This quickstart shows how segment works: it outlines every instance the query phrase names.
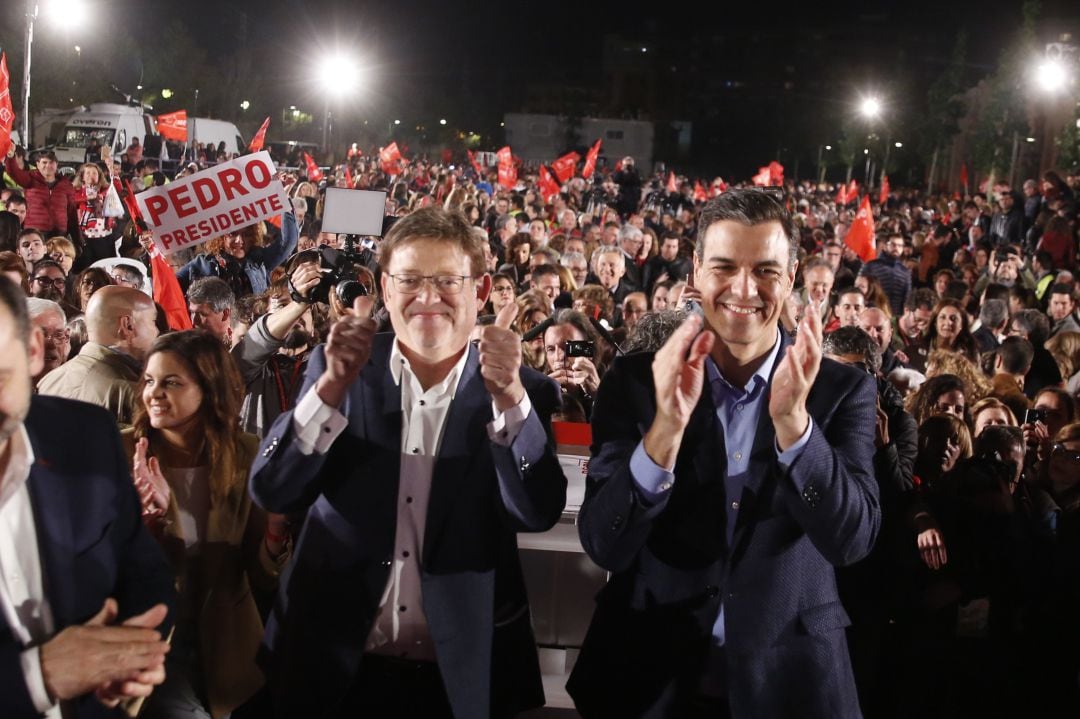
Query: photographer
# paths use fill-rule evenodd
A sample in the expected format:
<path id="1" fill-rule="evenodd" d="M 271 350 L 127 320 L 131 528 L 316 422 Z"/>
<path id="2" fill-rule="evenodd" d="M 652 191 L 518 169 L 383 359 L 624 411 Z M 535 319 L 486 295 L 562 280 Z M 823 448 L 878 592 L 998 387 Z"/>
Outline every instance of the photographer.
<path id="1" fill-rule="evenodd" d="M 565 405 L 570 399 L 582 407 L 586 420 L 591 417 L 592 405 L 600 383 L 600 379 L 606 366 L 600 350 L 603 345 L 600 337 L 586 316 L 580 312 L 564 309 L 556 313 L 544 333 L 544 349 L 545 363 L 543 371 L 551 378 L 558 382 L 563 392 Z"/>

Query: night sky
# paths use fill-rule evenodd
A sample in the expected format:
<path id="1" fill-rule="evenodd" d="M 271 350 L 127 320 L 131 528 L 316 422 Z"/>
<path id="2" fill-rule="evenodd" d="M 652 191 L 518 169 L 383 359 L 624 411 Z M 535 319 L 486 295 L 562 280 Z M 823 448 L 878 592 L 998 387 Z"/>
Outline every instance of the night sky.
<path id="1" fill-rule="evenodd" d="M 693 122 L 692 151 L 678 155 L 658 131 L 656 155 L 696 170 L 744 175 L 776 155 L 784 162 L 810 162 L 821 144 L 833 141 L 860 93 L 872 91 L 885 98 L 900 135 L 925 108 L 927 87 L 945 70 L 959 29 L 969 33 L 964 83 L 973 84 L 992 70 L 1021 17 L 1021 2 L 955 2 L 651 3 L 646 5 L 604 1 L 527 3 L 414 0 L 383 2 L 211 0 L 91 0 L 111 26 L 127 27 L 145 43 L 152 28 L 166 29 L 173 17 L 182 21 L 213 64 L 247 52 L 253 66 L 244 85 L 254 106 L 247 117 L 234 107 L 215 113 L 236 120 L 249 135 L 265 114 L 274 117 L 293 104 L 319 114 L 325 96 L 312 80 L 312 60 L 325 48 L 340 47 L 355 53 L 370 77 L 365 91 L 336 107 L 343 133 L 352 135 L 398 118 L 427 127 L 445 116 L 453 129 L 481 133 L 485 149 L 498 149 L 501 115 L 519 111 Z M 1080 36 L 1080 3 L 1067 0 L 1043 1 L 1038 41 L 1051 41 L 1064 30 Z M 10 0 L 0 12 L 0 41 L 21 43 L 20 0 Z M 112 69 L 121 85 L 137 83 L 136 59 Z M 619 47 L 647 47 L 641 56 L 619 55 Z"/>

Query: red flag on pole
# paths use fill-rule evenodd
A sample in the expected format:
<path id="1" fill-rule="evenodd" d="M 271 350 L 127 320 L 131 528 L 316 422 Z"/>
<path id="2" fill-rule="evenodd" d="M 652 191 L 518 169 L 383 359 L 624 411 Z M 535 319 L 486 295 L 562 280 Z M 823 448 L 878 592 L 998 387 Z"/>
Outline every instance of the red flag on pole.
<path id="1" fill-rule="evenodd" d="M 838 188 L 837 193 L 835 198 L 835 202 L 838 208 L 842 208 L 847 203 L 847 199 L 846 186 L 842 183 Z"/>
<path id="2" fill-rule="evenodd" d="M 880 188 L 879 204 L 884 205 L 886 204 L 890 193 L 890 187 L 887 175 L 883 175 L 881 189 Z"/>
<path id="3" fill-rule="evenodd" d="M 252 139 L 248 148 L 250 152 L 258 152 L 262 150 L 264 145 L 266 133 L 270 123 L 270 118 L 268 115 Z"/>
<path id="4" fill-rule="evenodd" d="M 666 188 L 669 193 L 677 193 L 679 188 L 673 171 L 669 171 L 669 176 L 667 182 Z"/>
<path id="5" fill-rule="evenodd" d="M 765 187 L 770 185 L 771 174 L 769 167 L 760 167 L 757 175 L 753 176 L 752 181 L 755 186 Z"/>
<path id="6" fill-rule="evenodd" d="M 180 110 L 175 112 L 157 116 L 157 126 L 158 132 L 164 139 L 180 142 L 187 142 L 188 138 L 187 127 L 187 115 L 186 110 Z"/>
<path id="7" fill-rule="evenodd" d="M 580 160 L 580 155 L 575 152 L 571 152 L 552 162 L 551 166 L 552 170 L 560 183 L 566 182 L 574 176 L 577 162 Z"/>
<path id="8" fill-rule="evenodd" d="M 505 146 L 496 153 L 498 160 L 498 181 L 501 186 L 507 189 L 512 189 L 515 185 L 517 181 L 517 168 L 510 146 Z"/>
<path id="9" fill-rule="evenodd" d="M 770 162 L 767 168 L 769 173 L 769 185 L 782 186 L 784 183 L 784 167 L 776 160 Z"/>
<path id="10" fill-rule="evenodd" d="M 539 187 L 542 196 L 545 202 L 550 202 L 552 198 L 558 195 L 560 191 L 560 186 L 554 179 L 546 166 L 541 165 L 539 172 Z"/>
<path id="11" fill-rule="evenodd" d="M 584 179 L 589 179 L 593 174 L 595 170 L 596 164 L 601 147 L 602 140 L 598 139 L 587 153 L 585 163 L 581 174 Z"/>
<path id="12" fill-rule="evenodd" d="M 965 162 L 961 167 L 960 172 L 960 182 L 964 190 L 966 194 L 968 190 L 969 181 L 969 177 L 967 167 Z"/>
<path id="13" fill-rule="evenodd" d="M 153 299 L 165 311 L 167 323 L 171 329 L 178 331 L 190 329 L 193 327 L 188 309 L 188 303 L 173 269 L 161 253 L 156 244 L 152 243 L 148 251 L 151 260 L 150 268 L 153 285 Z M 141 232 L 147 232 L 148 228 L 140 213 L 130 181 L 126 181 L 124 188 L 124 203 L 133 221 Z"/>
<path id="14" fill-rule="evenodd" d="M 305 161 L 308 180 L 315 183 L 319 182 L 324 178 L 324 174 L 310 154 L 305 152 L 303 154 Z"/>
<path id="15" fill-rule="evenodd" d="M 858 200 L 859 192 L 857 180 L 852 179 L 848 188 L 846 198 L 847 203 L 849 204 Z"/>
<path id="16" fill-rule="evenodd" d="M 478 162 L 475 157 L 475 154 L 471 150 L 467 150 L 467 155 L 470 163 L 477 174 L 479 178 L 483 178 L 484 174 L 483 170 Z"/>
<path id="17" fill-rule="evenodd" d="M 402 170 L 401 165 L 402 155 L 396 143 L 397 142 L 394 142 L 380 150 L 379 155 L 381 169 L 387 174 L 394 175 L 400 175 Z"/>
<path id="18" fill-rule="evenodd" d="M 708 195 L 705 189 L 700 182 L 695 180 L 694 187 L 694 200 L 704 202 L 708 200 Z"/>
<path id="19" fill-rule="evenodd" d="M 844 239 L 845 244 L 855 252 L 865 263 L 875 258 L 876 254 L 874 238 L 874 221 L 868 194 L 863 199 L 855 218 Z"/>
<path id="20" fill-rule="evenodd" d="M 349 164 L 344 165 L 344 177 L 346 184 L 349 189 L 354 189 L 354 181 L 350 169 Z"/>
<path id="21" fill-rule="evenodd" d="M 0 158 L 6 157 L 11 143 L 11 134 L 15 118 L 10 93 L 10 80 L 5 53 L 0 52 Z M 27 143 L 26 138 L 23 143 Z"/>

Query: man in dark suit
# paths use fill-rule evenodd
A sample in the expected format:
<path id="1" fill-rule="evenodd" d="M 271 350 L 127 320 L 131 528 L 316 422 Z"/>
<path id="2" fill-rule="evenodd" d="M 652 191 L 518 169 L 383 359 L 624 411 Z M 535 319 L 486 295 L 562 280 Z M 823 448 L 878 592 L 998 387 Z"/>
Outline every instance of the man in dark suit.
<path id="1" fill-rule="evenodd" d="M 251 489 L 257 503 L 273 512 L 307 511 L 307 518 L 267 628 L 263 666 L 279 716 L 332 717 L 344 716 L 505 717 L 544 702 L 538 662 L 516 544 L 517 531 L 543 531 L 558 521 L 565 502 L 566 481 L 555 455 L 549 419 L 560 403 L 558 385 L 521 365 L 520 337 L 508 329 L 516 311 L 510 306 L 482 331 L 477 348 L 468 342 L 478 311 L 489 295 L 491 280 L 484 270 L 482 247 L 463 218 L 440 209 L 424 209 L 398 220 L 381 245 L 382 292 L 396 336 L 374 334 L 370 298 L 358 298 L 351 315 L 334 324 L 326 345 L 312 354 L 298 406 L 274 422 L 252 472 Z"/>
<path id="2" fill-rule="evenodd" d="M 843 631 L 849 620 L 839 601 L 833 567 L 858 561 L 871 550 L 880 522 L 879 496 L 873 476 L 875 386 L 870 374 L 822 358 L 820 312 L 808 311 L 794 343 L 777 327 L 781 309 L 792 288 L 796 268 L 797 232 L 788 212 L 766 193 L 736 189 L 711 200 L 702 213 L 695 257 L 695 286 L 700 290 L 703 319 L 692 315 L 654 356 L 644 354 L 618 359 L 601 384 L 593 417 L 593 443 L 586 497 L 578 523 L 587 554 L 614 575 L 602 592 L 568 688 L 583 717 L 854 717 L 859 709 Z"/>
<path id="3" fill-rule="evenodd" d="M 89 404 L 48 397 L 31 397 L 31 376 L 41 369 L 45 353 L 41 330 L 30 326 L 23 294 L 7 277 L 0 280 L 0 367 L 0 482 L 0 716 L 13 719 L 36 717 L 105 717 L 123 699 L 148 695 L 164 678 L 164 658 L 168 648 L 157 631 L 174 599 L 173 574 L 162 552 L 143 527 L 139 503 L 115 423 L 108 413 Z"/>

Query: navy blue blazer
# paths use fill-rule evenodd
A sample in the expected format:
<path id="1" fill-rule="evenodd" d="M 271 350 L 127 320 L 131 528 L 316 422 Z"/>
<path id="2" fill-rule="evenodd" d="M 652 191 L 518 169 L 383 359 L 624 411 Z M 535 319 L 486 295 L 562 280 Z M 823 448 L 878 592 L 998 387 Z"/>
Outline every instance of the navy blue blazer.
<path id="1" fill-rule="evenodd" d="M 432 482 L 421 562 L 423 607 L 435 645 L 437 660 L 455 716 L 475 718 L 502 716 L 543 703 L 543 692 L 524 584 L 517 554 L 516 532 L 546 530 L 558 521 L 565 503 L 566 480 L 556 458 L 549 418 L 560 404 L 559 386 L 539 373 L 523 368 L 520 374 L 534 409 L 509 449 L 491 443 L 485 426 L 492 420 L 491 398 L 480 375 L 477 351 L 472 345 L 447 419 Z M 302 455 L 293 442 L 292 411 L 281 415 L 269 430 L 252 471 L 250 486 L 255 501 L 270 512 L 309 512 L 289 567 L 283 575 L 278 600 L 267 625 L 262 662 L 280 716 L 331 717 L 362 669 L 362 653 L 389 576 L 395 537 L 402 423 L 401 394 L 388 369 L 393 334 L 376 335 L 371 359 L 351 388 L 342 410 L 350 423 L 325 454 Z M 319 346 L 310 358 L 301 397 L 325 370 L 325 355 Z"/>
<path id="2" fill-rule="evenodd" d="M 778 465 L 774 429 L 766 406 L 762 409 L 750 461 L 750 478 L 740 497 L 725 497 L 726 453 L 710 390 L 706 386 L 685 433 L 676 462 L 674 489 L 652 507 L 639 498 L 628 467 L 631 455 L 656 415 L 650 352 L 618 359 L 602 382 L 593 414 L 593 441 L 585 501 L 579 519 L 580 537 L 589 556 L 614 574 L 598 597 L 595 613 L 568 687 L 583 717 L 680 717 L 696 692 L 722 600 L 725 616 L 728 697 L 733 717 L 851 717 L 860 715 L 843 629 L 849 622 L 838 596 L 833 567 L 855 562 L 869 553 L 880 525 L 878 491 L 873 476 L 875 384 L 868 374 L 825 359 L 807 403 L 814 426 L 807 445 L 786 473 Z M 732 544 L 727 546 L 727 506 L 740 502 Z M 783 332 L 781 356 L 792 343 Z"/>
<path id="3" fill-rule="evenodd" d="M 159 546 L 144 528 L 141 518 L 141 508 L 113 415 L 94 405 L 53 397 L 34 396 L 25 424 L 35 456 L 28 480 L 45 590 L 57 631 L 83 623 L 99 612 L 106 598 L 113 597 L 118 601 L 119 621 L 141 613 L 162 601 L 170 606 L 169 626 L 175 604 L 174 574 Z M 0 613 L 0 716 L 7 718 L 36 717 L 18 660 L 22 649 Z M 106 709 L 91 695 L 74 702 L 78 719 L 118 715 Z"/>

